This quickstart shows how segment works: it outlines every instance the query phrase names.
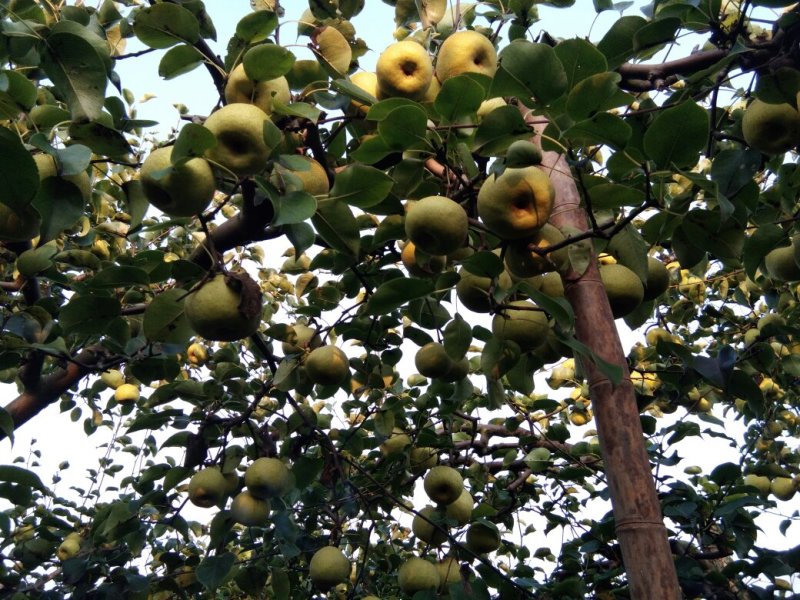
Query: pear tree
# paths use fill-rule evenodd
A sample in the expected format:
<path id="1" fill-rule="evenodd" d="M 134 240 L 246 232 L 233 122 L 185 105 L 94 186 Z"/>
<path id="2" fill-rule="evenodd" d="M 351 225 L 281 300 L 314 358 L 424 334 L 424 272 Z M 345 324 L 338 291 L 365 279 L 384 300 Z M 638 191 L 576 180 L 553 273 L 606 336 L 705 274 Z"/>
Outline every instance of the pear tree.
<path id="1" fill-rule="evenodd" d="M 609 26 L 558 37 L 553 29 L 591 8 L 575 0 L 383 0 L 204 2 L 200 0 L 0 0 L 0 374 L 4 399 L 0 414 L 0 591 L 8 598 L 575 598 L 789 598 L 798 588 L 797 501 L 800 484 L 800 334 L 799 7 L 786 0 L 654 0 L 648 4 L 594 0 L 591 7 Z M 55 475 L 11 444 L 25 430 L 58 445 L 58 431 L 39 431 L 45 409 L 63 431 L 75 427 L 98 447 L 87 476 L 70 470 L 69 448 Z M 141 96 L 156 79 L 182 82 L 202 73 L 203 93 L 186 85 L 171 117 L 144 119 Z M 381 47 L 368 47 L 365 30 L 383 29 Z M 227 18 L 235 23 L 230 36 L 217 33 Z"/>

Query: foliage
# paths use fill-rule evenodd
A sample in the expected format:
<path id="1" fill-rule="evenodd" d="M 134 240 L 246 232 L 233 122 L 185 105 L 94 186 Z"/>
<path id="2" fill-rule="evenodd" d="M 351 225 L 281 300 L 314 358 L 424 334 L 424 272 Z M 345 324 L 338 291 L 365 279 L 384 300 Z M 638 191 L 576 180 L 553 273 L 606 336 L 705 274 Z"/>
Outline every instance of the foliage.
<path id="1" fill-rule="evenodd" d="M 397 582 L 398 567 L 413 556 L 444 558 L 451 551 L 466 565 L 442 598 L 629 596 L 608 497 L 608 480 L 579 363 L 593 362 L 616 383 L 625 371 L 596 357 L 576 336 L 571 305 L 535 277 L 503 285 L 505 246 L 477 219 L 477 192 L 488 178 L 502 173 L 507 148 L 543 125 L 542 148 L 566 154 L 591 227 L 539 251 L 568 250 L 561 272 L 584 273 L 596 247 L 646 281 L 648 254 L 670 271 L 669 289 L 624 317 L 629 327 L 650 333 L 629 355 L 629 366 L 681 585 L 690 597 L 773 597 L 799 569 L 797 551 L 771 550 L 756 526 L 762 512 L 787 512 L 799 476 L 797 379 L 800 375 L 799 282 L 782 280 L 765 267 L 765 257 L 795 237 L 800 187 L 795 152 L 766 156 L 746 145 L 741 119 L 750 98 L 796 106 L 798 10 L 774 14 L 767 30 L 750 18 L 759 7 L 782 8 L 791 2 L 654 1 L 639 15 L 621 15 L 601 40 L 537 38 L 539 7 L 586 10 L 573 2 L 395 2 L 397 35 L 424 43 L 433 57 L 453 29 L 470 28 L 489 36 L 501 51 L 495 77 L 467 73 L 447 80 L 435 99 L 377 98 L 348 79 L 367 49 L 350 22 L 365 6 L 357 0 L 312 1 L 297 31 L 313 49 L 314 60 L 297 57 L 277 1 L 252 2 L 218 59 L 213 18 L 201 0 L 77 3 L 1 0 L 0 10 L 0 292 L 0 378 L 21 394 L 0 413 L 0 430 L 7 437 L 51 402 L 90 436 L 102 429 L 115 432 L 109 453 L 136 455 L 136 471 L 123 476 L 121 461 L 101 457 L 92 490 L 76 489 L 81 501 L 54 494 L 31 469 L 0 465 L 0 495 L 12 505 L 0 515 L 0 589 L 18 597 L 164 598 L 204 594 L 226 598 L 311 596 L 308 565 L 315 550 L 339 546 L 353 565 L 352 576 L 329 593 L 344 597 L 405 597 Z M 125 54 L 128 40 L 160 53 L 159 77 L 172 78 L 205 67 L 224 104 L 225 75 L 241 62 L 252 80 L 287 77 L 293 93 L 288 103 L 275 100 L 262 132 L 270 156 L 261 173 L 243 178 L 217 167 L 214 202 L 197 217 L 170 217 L 150 207 L 137 173 L 155 145 L 173 144 L 173 170 L 218 144 L 199 115 L 184 115 L 181 129 L 152 134 L 157 123 L 137 119 L 132 93 L 114 70 L 119 61 L 137 61 L 138 51 Z M 503 537 L 497 552 L 479 556 L 466 547 L 466 526 L 446 517 L 433 523 L 449 533 L 444 548 L 432 548 L 412 536 L 407 513 L 428 469 L 410 449 L 432 448 L 440 463 L 458 468 L 476 502 L 471 521 Z M 183 310 L 185 298 L 222 270 L 253 309 L 252 275 L 264 300 L 260 330 L 244 341 L 216 342 L 197 339 Z M 413 274 L 401 259 L 406 201 L 442 194 L 459 203 L 471 218 L 468 244 L 439 265 L 417 252 Z M 529 297 L 549 316 L 549 345 L 531 350 L 491 334 L 488 321 L 464 309 L 455 292 L 460 270 L 488 280 L 484 299 L 493 315 Z M 229 506 L 247 466 L 263 456 L 278 457 L 291 469 L 291 490 L 270 500 L 269 520 L 249 527 L 235 523 Z M 219 505 L 198 514 L 186 501 L 190 477 L 208 465 L 239 477 Z M 687 442 L 714 437 L 738 446 L 740 461 L 720 464 L 709 473 L 671 468 L 687 458 Z M 335 343 L 348 353 L 350 376 L 315 386 L 303 362 L 320 343 Z M 409 365 L 417 347 L 441 341 L 450 362 L 440 378 L 424 379 Z M 645 62 L 689 33 L 704 37 L 702 51 L 654 65 Z M 315 157 L 326 172 L 325 193 L 309 193 L 302 155 Z M 107 391 L 114 369 L 142 391 L 134 403 Z M 560 533 L 562 546 L 529 548 L 526 535 L 535 531 Z M 535 388 L 533 376 L 558 361 L 549 381 L 572 395 Z M 55 157 L 58 176 L 40 179 L 34 151 Z M 32 243 L 9 215 L 27 215 L 38 233 Z M 756 487 L 754 475 L 790 486 L 783 494 Z M 630 2 L 594 1 L 596 11 L 625 10 Z M 288 248 L 286 258 L 264 253 L 265 241 Z M 79 531 L 79 550 L 61 543 Z M 734 421 L 746 431 L 742 440 L 729 430 Z M 780 525 L 786 534 L 798 511 Z"/>

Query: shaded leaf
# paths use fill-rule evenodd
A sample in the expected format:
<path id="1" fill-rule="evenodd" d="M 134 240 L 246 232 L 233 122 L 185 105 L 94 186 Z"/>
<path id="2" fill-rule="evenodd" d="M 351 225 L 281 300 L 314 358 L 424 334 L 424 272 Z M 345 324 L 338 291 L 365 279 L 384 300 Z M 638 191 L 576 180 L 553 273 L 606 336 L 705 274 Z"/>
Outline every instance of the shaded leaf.
<path id="1" fill-rule="evenodd" d="M 424 279 L 400 277 L 381 284 L 370 297 L 366 305 L 366 313 L 370 315 L 381 315 L 386 314 L 414 299 L 425 297 L 434 291 L 434 284 L 430 280 Z"/>
<path id="2" fill-rule="evenodd" d="M 321 237 L 333 248 L 354 257 L 358 255 L 360 247 L 360 231 L 355 217 L 351 209 L 346 203 L 334 198 L 329 198 L 319 202 L 316 213 L 312 218 L 312 223 Z"/>
<path id="3" fill-rule="evenodd" d="M 683 167 L 692 167 L 698 162 L 700 150 L 704 149 L 707 142 L 709 130 L 709 120 L 707 111 L 692 101 L 686 101 L 678 105 L 671 107 L 660 113 L 646 130 L 643 140 L 645 152 L 656 162 L 658 168 Z"/>
<path id="4" fill-rule="evenodd" d="M 0 203 L 15 209 L 20 209 L 30 204 L 37 192 L 40 185 L 38 169 L 31 155 L 25 148 L 17 135 L 4 127 L 0 127 L 0 154 L 3 158 L 0 162 Z"/>
<path id="5" fill-rule="evenodd" d="M 169 48 L 182 41 L 192 44 L 200 38 L 200 31 L 199 24 L 196 18 L 188 9 L 176 4 L 163 2 L 143 9 L 137 12 L 133 24 L 133 31 L 140 41 L 149 47 L 159 49 Z"/>

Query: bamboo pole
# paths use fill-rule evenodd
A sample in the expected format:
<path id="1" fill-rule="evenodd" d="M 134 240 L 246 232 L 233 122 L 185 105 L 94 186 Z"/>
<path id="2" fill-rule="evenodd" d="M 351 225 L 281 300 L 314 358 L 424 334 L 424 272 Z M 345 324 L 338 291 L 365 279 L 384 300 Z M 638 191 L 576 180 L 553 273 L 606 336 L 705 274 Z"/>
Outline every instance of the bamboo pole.
<path id="1" fill-rule="evenodd" d="M 600 278 L 596 259 L 592 260 L 586 272 L 581 275 L 573 271 L 563 275 L 565 294 L 573 309 L 576 322 L 576 337 L 599 357 L 623 368 L 622 384 L 615 387 L 601 371 L 588 361 L 581 361 L 587 377 L 603 460 L 605 464 L 617 534 L 629 583 L 631 599 L 676 600 L 682 597 L 654 482 L 644 444 L 644 435 L 626 360 L 605 291 Z M 585 231 L 589 228 L 585 212 L 580 203 L 580 196 L 565 157 L 557 152 L 544 152 L 541 168 L 549 175 L 556 191 L 556 200 L 550 222 L 557 227 L 569 226 Z"/>

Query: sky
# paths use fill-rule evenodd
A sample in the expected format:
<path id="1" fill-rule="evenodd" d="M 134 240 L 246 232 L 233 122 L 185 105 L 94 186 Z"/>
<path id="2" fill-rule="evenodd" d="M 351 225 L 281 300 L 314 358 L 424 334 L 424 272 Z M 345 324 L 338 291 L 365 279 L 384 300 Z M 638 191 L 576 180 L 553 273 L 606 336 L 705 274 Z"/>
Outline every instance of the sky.
<path id="1" fill-rule="evenodd" d="M 138 118 L 153 119 L 160 122 L 156 137 L 163 140 L 163 132 L 183 124 L 173 104 L 182 103 L 194 114 L 208 114 L 216 103 L 216 91 L 205 69 L 201 68 L 171 81 L 159 80 L 156 67 L 164 51 L 158 51 L 135 59 L 119 61 L 116 68 L 124 85 L 141 101 L 137 103 Z M 86 438 L 80 423 L 69 423 L 69 415 L 60 413 L 55 404 L 18 432 L 12 451 L 7 441 L 0 443 L 0 451 L 6 456 L 21 456 L 41 464 L 37 469 L 46 483 L 58 464 L 67 459 L 71 464 L 70 473 L 59 486 L 69 486 L 77 476 L 80 485 L 85 485 L 82 475 L 86 468 L 97 468 L 96 459 L 111 434 L 103 428 L 90 438 Z M 541 6 L 542 22 L 531 29 L 535 35 L 544 30 L 556 37 L 588 36 L 595 42 L 620 15 L 613 10 L 596 16 L 589 0 L 578 0 L 578 5 L 585 4 L 586 10 L 569 10 L 569 19 L 563 18 L 563 11 Z M 378 0 L 366 0 L 367 8 L 353 20 L 358 36 L 363 37 L 371 50 L 360 62 L 364 69 L 373 70 L 381 49 L 393 42 L 393 8 Z M 210 44 L 217 53 L 224 55 L 226 43 L 235 29 L 237 19 L 249 13 L 249 0 L 207 0 L 206 5 L 218 31 L 218 41 Z M 718 439 L 704 439 L 696 455 L 680 464 L 679 469 L 696 464 L 709 468 L 721 460 L 737 460 L 735 453 Z M 288 22 L 281 31 L 282 43 L 290 44 L 298 59 L 314 58 L 306 46 L 308 37 L 295 41 L 296 25 Z M 283 0 L 287 20 L 299 18 L 307 3 L 300 0 Z M 623 339 L 627 349 L 642 336 L 625 331 Z M 3 400 L 10 400 L 16 393 L 12 386 L 1 386 Z M 540 545 L 557 545 L 559 532 L 554 532 L 548 540 L 540 539 Z M 637 1 L 625 14 L 638 14 L 638 8 L 646 2 Z M 775 537 L 774 547 L 788 547 L 788 540 Z M 41 459 L 31 454 L 29 448 L 38 448 L 42 453 Z M 686 39 L 684 52 L 688 51 L 696 41 Z M 133 52 L 139 49 L 133 42 L 126 51 Z M 580 435 L 591 428 L 589 424 L 576 432 Z M 539 378 L 537 385 L 542 392 L 546 390 Z M 281 246 L 288 246 L 284 239 Z"/>

